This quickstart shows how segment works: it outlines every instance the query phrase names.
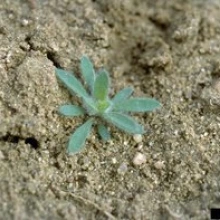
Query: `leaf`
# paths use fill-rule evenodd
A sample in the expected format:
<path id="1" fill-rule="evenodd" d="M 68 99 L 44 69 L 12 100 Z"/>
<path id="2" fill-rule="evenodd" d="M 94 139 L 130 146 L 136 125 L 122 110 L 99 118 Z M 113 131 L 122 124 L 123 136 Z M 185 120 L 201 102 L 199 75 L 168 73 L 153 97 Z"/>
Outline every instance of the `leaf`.
<path id="1" fill-rule="evenodd" d="M 60 113 L 65 116 L 79 116 L 85 114 L 85 110 L 82 107 L 74 105 L 68 104 L 70 105 L 64 105 L 60 106 L 58 110 L 59 112 Z"/>
<path id="2" fill-rule="evenodd" d="M 110 134 L 107 128 L 103 124 L 99 124 L 101 125 L 98 125 L 98 132 L 100 136 L 102 139 L 102 140 L 107 141 L 111 138 L 110 135 Z"/>
<path id="3" fill-rule="evenodd" d="M 111 123 L 113 124 L 120 129 L 132 134 L 143 134 L 144 132 L 144 131 L 143 127 L 134 120 L 134 119 L 127 115 L 119 113 L 108 113 L 103 115 L 104 119 L 105 119 Z"/>
<path id="4" fill-rule="evenodd" d="M 122 101 L 126 99 L 133 93 L 133 89 L 129 87 L 125 88 L 121 90 L 113 97 L 112 101 L 113 103 L 117 103 Z"/>
<path id="5" fill-rule="evenodd" d="M 93 122 L 93 118 L 90 119 L 82 125 L 76 129 L 74 133 L 70 136 L 70 139 L 68 144 L 68 148 L 67 150 L 68 154 L 73 155 L 82 151 L 85 146 L 85 143 L 86 139 L 89 135 L 91 131 L 91 129 Z"/>
<path id="6" fill-rule="evenodd" d="M 95 71 L 92 63 L 88 57 L 87 56 L 83 56 L 80 61 L 80 66 L 81 72 L 85 81 L 86 85 L 88 85 L 88 86 L 90 90 L 91 93 L 93 90 L 95 78 Z"/>
<path id="7" fill-rule="evenodd" d="M 80 97 L 86 100 L 89 96 L 81 83 L 74 75 L 62 69 L 58 69 L 57 67 L 56 71 L 56 75 L 64 84 L 70 91 L 75 93 Z"/>
<path id="8" fill-rule="evenodd" d="M 107 71 L 103 69 L 98 72 L 99 73 L 96 78 L 95 81 L 94 85 L 94 89 L 93 93 L 94 97 L 96 100 L 105 101 L 107 99 L 109 87 L 110 82 L 109 81 L 109 76 Z"/>
<path id="9" fill-rule="evenodd" d="M 157 100 L 150 98 L 130 98 L 132 99 L 125 100 L 114 106 L 114 109 L 117 110 L 127 112 L 142 112 L 153 111 L 155 109 L 160 107 L 161 105 Z"/>

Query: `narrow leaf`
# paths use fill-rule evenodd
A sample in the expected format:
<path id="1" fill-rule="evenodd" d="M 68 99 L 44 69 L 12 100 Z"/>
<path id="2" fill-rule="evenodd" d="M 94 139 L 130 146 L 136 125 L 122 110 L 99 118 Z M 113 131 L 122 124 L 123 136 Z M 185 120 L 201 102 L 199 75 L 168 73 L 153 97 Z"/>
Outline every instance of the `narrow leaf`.
<path id="1" fill-rule="evenodd" d="M 56 75 L 64 84 L 70 91 L 75 93 L 80 97 L 85 99 L 88 98 L 88 95 L 86 91 L 80 81 L 72 74 L 66 71 L 57 68 L 56 71 Z"/>
<path id="2" fill-rule="evenodd" d="M 91 131 L 91 128 L 93 123 L 93 119 L 92 118 L 90 119 L 82 125 L 76 129 L 74 133 L 70 136 L 70 140 L 69 140 L 67 152 L 72 155 L 78 153 L 83 150 L 84 146 L 85 148 L 85 143 L 86 139 L 89 135 Z"/>
<path id="3" fill-rule="evenodd" d="M 161 106 L 159 102 L 157 100 L 150 98 L 130 98 L 132 99 L 125 100 L 122 102 L 115 105 L 114 109 L 126 112 L 142 112 L 153 111 L 155 109 L 160 107 Z"/>
<path id="4" fill-rule="evenodd" d="M 79 116 L 85 114 L 85 111 L 82 107 L 73 105 L 69 104 L 71 105 L 64 105 L 60 106 L 58 110 L 60 114 L 64 115 L 65 116 Z"/>
<path id="5" fill-rule="evenodd" d="M 110 135 L 110 134 L 108 130 L 105 125 L 100 124 L 99 126 L 98 124 L 98 132 L 103 141 L 107 141 L 111 138 Z"/>
<path id="6" fill-rule="evenodd" d="M 108 121 L 113 124 L 120 129 L 132 134 L 143 134 L 144 132 L 144 131 L 143 127 L 134 120 L 134 119 L 127 115 L 119 113 L 109 113 L 102 116 Z"/>
<path id="7" fill-rule="evenodd" d="M 121 90 L 113 97 L 112 102 L 114 103 L 118 103 L 130 97 L 130 96 L 133 92 L 133 89 L 129 87 L 125 88 Z"/>
<path id="8" fill-rule="evenodd" d="M 86 85 L 88 85 L 88 86 L 90 90 L 91 93 L 93 90 L 95 78 L 95 71 L 92 63 L 88 57 L 86 56 L 84 56 L 81 58 L 80 65 L 81 72 L 85 81 Z"/>
<path id="9" fill-rule="evenodd" d="M 97 76 L 95 80 L 94 86 L 94 90 L 93 93 L 94 97 L 96 100 L 100 100 L 103 101 L 107 99 L 109 87 L 110 82 L 109 81 L 109 76 L 107 71 L 103 69 L 99 71 Z"/>

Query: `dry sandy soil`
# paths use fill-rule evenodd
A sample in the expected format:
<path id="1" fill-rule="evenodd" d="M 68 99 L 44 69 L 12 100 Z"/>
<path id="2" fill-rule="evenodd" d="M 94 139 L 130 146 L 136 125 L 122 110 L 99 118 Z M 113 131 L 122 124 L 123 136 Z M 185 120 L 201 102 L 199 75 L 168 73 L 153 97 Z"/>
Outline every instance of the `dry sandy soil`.
<path id="1" fill-rule="evenodd" d="M 172 219 L 176 220 L 199 219 L 209 219 L 209 208 L 220 207 L 220 145 L 220 113 L 220 0 L 156 0 L 115 0 L 111 1 L 97 0 L 1 0 L 0 7 L 0 179 L 0 219 L 8 220 L 45 219 L 57 220 L 82 219 L 140 219 L 147 220 Z M 98 68 L 104 66 L 110 73 L 112 80 L 112 94 L 126 86 L 134 86 L 136 96 L 156 97 L 162 104 L 162 108 L 153 113 L 137 115 L 137 119 L 144 124 L 147 131 L 141 143 L 137 144 L 131 136 L 110 127 L 114 137 L 110 142 L 104 143 L 98 138 L 95 131 L 88 140 L 86 150 L 74 156 L 67 156 L 66 151 L 66 144 L 72 131 L 86 119 L 82 118 L 67 119 L 57 115 L 57 107 L 64 103 L 79 101 L 69 94 L 67 90 L 58 83 L 55 74 L 55 68 L 59 67 L 79 73 L 79 60 L 84 53 L 88 55 Z M 146 156 L 146 162 L 139 166 L 133 164 L 133 159 L 138 151 Z"/>

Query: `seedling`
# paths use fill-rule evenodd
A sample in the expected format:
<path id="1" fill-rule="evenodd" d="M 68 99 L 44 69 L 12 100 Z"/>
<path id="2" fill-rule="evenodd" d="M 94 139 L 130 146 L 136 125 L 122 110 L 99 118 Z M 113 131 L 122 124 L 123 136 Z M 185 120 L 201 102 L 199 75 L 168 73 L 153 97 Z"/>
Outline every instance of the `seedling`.
<path id="1" fill-rule="evenodd" d="M 96 72 L 91 61 L 87 56 L 82 56 L 80 63 L 80 67 L 85 86 L 85 88 L 82 84 L 73 74 L 62 69 L 56 69 L 56 75 L 59 79 L 70 91 L 78 96 L 82 101 L 82 106 L 80 106 L 69 104 L 60 106 L 58 110 L 60 114 L 70 117 L 85 115 L 89 116 L 89 119 L 82 125 L 78 127 L 70 137 L 67 149 L 68 154 L 75 154 L 83 150 L 86 139 L 89 135 L 94 124 L 97 125 L 97 129 L 100 136 L 105 142 L 111 137 L 105 124 L 107 122 L 130 134 L 143 134 L 144 130 L 143 126 L 137 123 L 133 118 L 128 115 L 128 113 L 141 112 L 148 112 L 160 107 L 160 103 L 156 100 L 151 98 L 130 98 L 133 92 L 132 88 L 128 87 L 121 90 L 110 100 L 109 94 L 110 80 L 108 72 L 104 69 L 101 69 Z"/>

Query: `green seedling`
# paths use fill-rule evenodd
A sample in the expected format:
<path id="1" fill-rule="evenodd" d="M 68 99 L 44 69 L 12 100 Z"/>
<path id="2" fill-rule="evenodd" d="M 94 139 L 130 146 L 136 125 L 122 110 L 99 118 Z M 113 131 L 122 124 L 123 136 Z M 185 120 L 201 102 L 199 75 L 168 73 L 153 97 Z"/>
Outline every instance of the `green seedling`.
<path id="1" fill-rule="evenodd" d="M 68 154 L 75 154 L 83 150 L 85 142 L 91 131 L 93 125 L 97 125 L 97 129 L 100 136 L 104 141 L 110 140 L 110 135 L 105 123 L 107 122 L 128 133 L 133 134 L 143 134 L 144 130 L 143 126 L 137 123 L 133 118 L 129 116 L 129 113 L 140 112 L 148 112 L 160 107 L 160 103 L 156 100 L 151 98 L 130 98 L 133 92 L 132 88 L 128 87 L 121 90 L 110 100 L 109 94 L 110 80 L 108 72 L 103 68 L 96 72 L 91 61 L 87 56 L 82 56 L 80 63 L 80 67 L 85 86 L 71 73 L 61 69 L 56 68 L 56 75 L 61 82 L 74 94 L 78 96 L 82 101 L 82 106 L 80 106 L 69 104 L 60 106 L 58 110 L 60 114 L 69 117 L 85 115 L 89 116 L 89 119 L 82 125 L 78 127 L 70 137 L 67 149 Z"/>

